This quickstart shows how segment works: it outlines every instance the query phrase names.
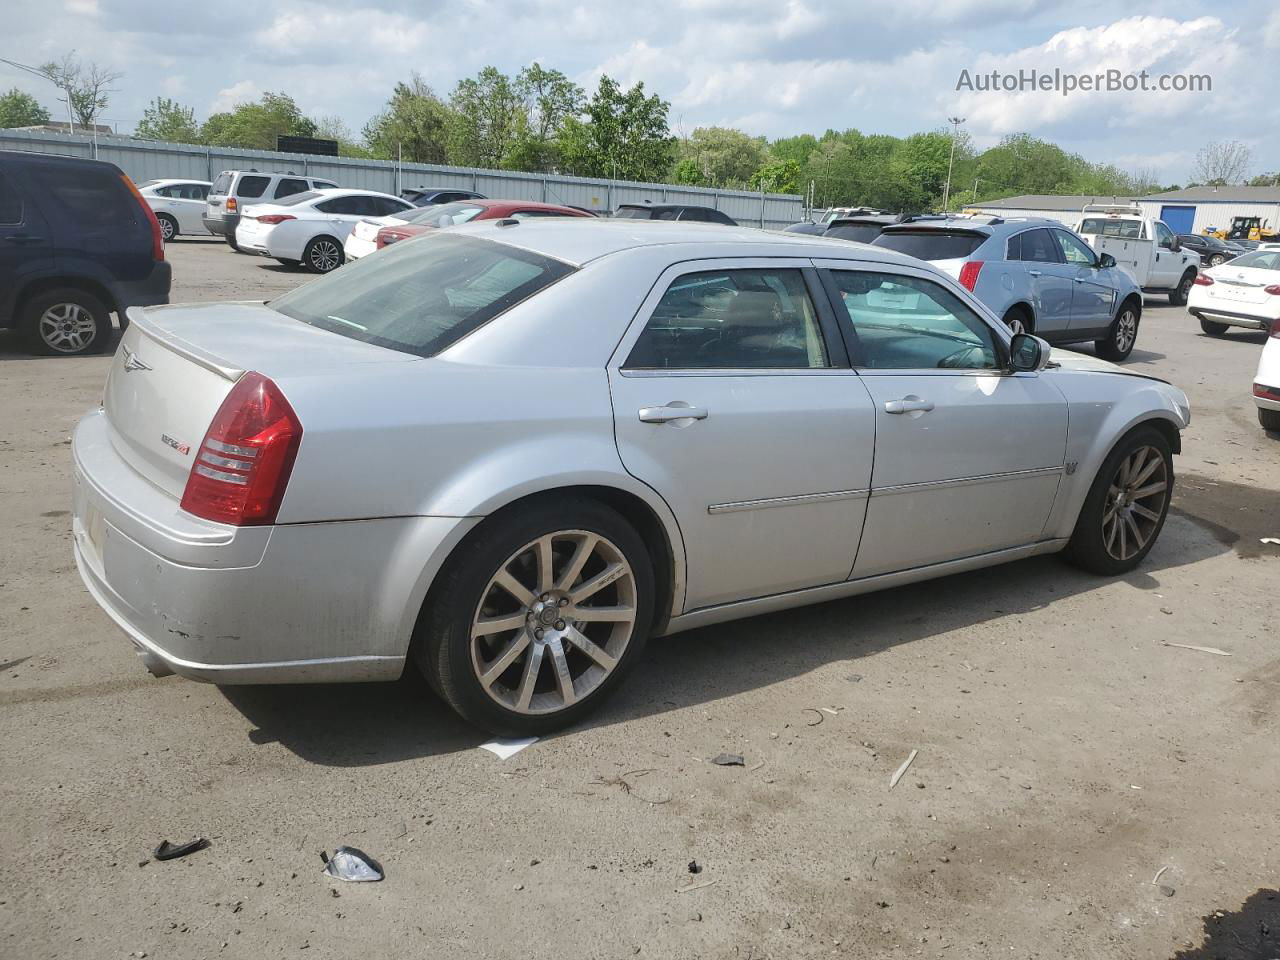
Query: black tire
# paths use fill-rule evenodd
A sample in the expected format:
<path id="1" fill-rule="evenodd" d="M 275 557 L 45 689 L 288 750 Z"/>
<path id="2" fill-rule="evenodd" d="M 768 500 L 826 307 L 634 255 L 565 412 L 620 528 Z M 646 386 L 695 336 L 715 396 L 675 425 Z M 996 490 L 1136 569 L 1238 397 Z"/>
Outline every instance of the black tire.
<path id="1" fill-rule="evenodd" d="M 82 290 L 74 288 L 62 288 L 40 293 L 30 298 L 22 307 L 21 328 L 30 348 L 38 354 L 65 356 L 82 355 L 107 349 L 110 343 L 112 328 L 109 309 L 100 299 Z"/>
<path id="2" fill-rule="evenodd" d="M 312 272 L 322 274 L 330 272 L 344 264 L 345 258 L 342 243 L 334 237 L 327 235 L 321 235 L 311 239 L 304 248 L 302 261 L 303 267 Z"/>
<path id="3" fill-rule="evenodd" d="M 1064 552 L 1064 557 L 1075 566 L 1098 575 L 1113 576 L 1131 571 L 1146 557 L 1161 532 L 1173 494 L 1174 478 L 1171 447 L 1164 433 L 1154 426 L 1139 426 L 1122 437 L 1105 460 L 1096 475 L 1083 505 L 1070 541 Z M 1109 494 L 1124 462 L 1142 448 L 1155 448 L 1163 460 L 1167 485 L 1158 518 L 1148 532 L 1148 538 L 1140 549 L 1131 556 L 1120 558 L 1109 550 L 1104 535 L 1104 512 L 1108 507 Z M 1149 510 L 1150 500 L 1144 502 Z"/>
<path id="4" fill-rule="evenodd" d="M 1258 408 L 1257 412 L 1260 425 L 1267 431 L 1275 431 L 1280 432 L 1280 410 Z"/>
<path id="5" fill-rule="evenodd" d="M 1171 305 L 1178 306 L 1186 305 L 1190 291 L 1196 276 L 1196 271 L 1193 269 L 1188 269 L 1182 276 L 1177 287 L 1169 293 L 1168 298 Z"/>
<path id="6" fill-rule="evenodd" d="M 277 262 L 286 267 L 293 268 L 298 268 L 302 265 L 300 260 L 283 258 L 275 258 Z"/>
<path id="7" fill-rule="evenodd" d="M 234 234 L 227 234 L 225 238 L 227 245 L 235 252 L 239 253 L 241 252 L 234 238 Z"/>
<path id="8" fill-rule="evenodd" d="M 157 213 L 156 218 L 159 224 L 163 241 L 167 243 L 177 237 L 179 234 L 177 221 L 170 215 L 163 213 Z"/>
<path id="9" fill-rule="evenodd" d="M 413 657 L 429 683 L 458 714 L 485 731 L 508 736 L 537 736 L 576 722 L 606 699 L 640 658 L 652 625 L 655 584 L 651 560 L 642 538 L 619 513 L 596 501 L 580 496 L 536 500 L 490 518 L 456 551 L 436 579 L 420 617 L 413 645 Z M 632 569 L 636 613 L 631 632 L 612 670 L 596 686 L 570 706 L 546 713 L 522 713 L 498 702 L 481 683 L 472 661 L 472 624 L 500 567 L 525 545 L 561 531 L 585 531 L 602 537 L 616 547 Z M 527 664 L 527 651 L 511 666 L 518 674 Z M 539 678 L 555 680 L 554 672 L 540 669 Z M 512 598 L 518 615 L 525 608 Z M 536 644 L 530 639 L 526 651 Z"/>
<path id="10" fill-rule="evenodd" d="M 1113 362 L 1121 362 L 1129 357 L 1135 345 L 1140 324 L 1140 308 L 1131 300 L 1126 300 L 1121 306 L 1109 329 L 1107 337 L 1094 343 L 1096 353 L 1100 358 Z"/>
<path id="11" fill-rule="evenodd" d="M 1220 336 L 1226 333 L 1229 329 L 1228 324 L 1212 321 L 1200 317 L 1199 323 L 1203 332 L 1208 335 L 1213 336 Z"/>
<path id="12" fill-rule="evenodd" d="M 1016 305 L 1008 310 L 1003 318 L 1003 322 L 1014 333 L 1022 333 L 1033 334 L 1035 327 L 1034 317 L 1026 307 L 1020 305 Z"/>
<path id="13" fill-rule="evenodd" d="M 1216 254 L 1211 256 L 1207 265 L 1209 267 L 1215 267 L 1222 264 L 1225 260 L 1224 255 Z"/>

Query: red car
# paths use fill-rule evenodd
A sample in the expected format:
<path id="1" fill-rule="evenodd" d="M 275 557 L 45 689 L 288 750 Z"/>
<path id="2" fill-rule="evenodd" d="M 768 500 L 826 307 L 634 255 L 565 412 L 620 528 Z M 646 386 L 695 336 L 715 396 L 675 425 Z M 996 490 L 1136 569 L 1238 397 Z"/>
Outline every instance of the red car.
<path id="1" fill-rule="evenodd" d="M 560 205 L 529 201 L 476 199 L 459 201 L 424 208 L 412 214 L 405 223 L 381 228 L 376 237 L 377 248 L 381 249 L 388 244 L 419 235 L 429 230 L 479 220 L 504 219 L 508 218 L 521 219 L 540 217 L 591 217 L 595 215 L 583 209 Z"/>

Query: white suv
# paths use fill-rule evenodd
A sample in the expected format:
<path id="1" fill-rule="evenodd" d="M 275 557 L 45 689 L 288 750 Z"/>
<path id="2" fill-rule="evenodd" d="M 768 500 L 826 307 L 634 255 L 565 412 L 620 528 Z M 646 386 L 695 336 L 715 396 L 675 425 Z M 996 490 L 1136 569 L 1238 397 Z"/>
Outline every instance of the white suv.
<path id="1" fill-rule="evenodd" d="M 241 207 L 248 202 L 267 203 L 307 191 L 337 187 L 331 180 L 285 173 L 269 173 L 250 170 L 246 171 L 222 171 L 214 180 L 209 190 L 202 222 L 210 233 L 224 237 L 232 248 L 238 250 L 235 235 L 240 218 Z"/>

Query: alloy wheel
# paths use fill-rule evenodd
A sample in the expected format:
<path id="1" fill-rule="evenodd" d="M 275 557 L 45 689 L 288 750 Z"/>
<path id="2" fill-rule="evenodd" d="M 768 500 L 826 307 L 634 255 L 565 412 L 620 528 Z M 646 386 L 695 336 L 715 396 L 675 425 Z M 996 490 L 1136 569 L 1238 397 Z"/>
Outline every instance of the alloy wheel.
<path id="1" fill-rule="evenodd" d="M 336 244 L 326 239 L 313 243 L 310 259 L 312 265 L 320 272 L 330 272 L 340 264 L 341 253 Z"/>
<path id="2" fill-rule="evenodd" d="M 1110 556 L 1119 561 L 1129 560 L 1145 548 L 1159 527 L 1169 495 L 1168 473 L 1165 458 L 1159 450 L 1151 446 L 1141 446 L 1123 459 L 1108 489 L 1102 519 L 1103 544 Z"/>
<path id="3" fill-rule="evenodd" d="M 39 335 L 44 343 L 52 350 L 62 353 L 77 353 L 86 349 L 93 341 L 97 334 L 97 325 L 92 313 L 79 304 L 72 302 L 52 304 L 41 315 L 38 322 Z"/>
<path id="4" fill-rule="evenodd" d="M 1114 338 L 1115 346 L 1119 352 L 1126 353 L 1131 349 L 1136 339 L 1137 323 L 1136 317 L 1131 309 L 1125 309 L 1117 320 Z"/>
<path id="5" fill-rule="evenodd" d="M 568 708 L 594 692 L 617 667 L 632 640 L 637 614 L 637 593 L 635 573 L 621 550 L 604 536 L 584 530 L 566 530 L 545 535 L 519 548 L 498 569 L 485 588 L 472 619 L 470 645 L 472 667 L 483 690 L 503 708 L 524 715 L 551 714 Z"/>
<path id="6" fill-rule="evenodd" d="M 1026 328 L 1020 316 L 1016 314 L 1011 314 L 1007 316 L 1005 321 L 1012 334 L 1016 335 L 1026 332 Z"/>
<path id="7" fill-rule="evenodd" d="M 176 230 L 174 222 L 166 217 L 162 217 L 158 219 L 163 241 L 167 243 L 176 235 Z"/>

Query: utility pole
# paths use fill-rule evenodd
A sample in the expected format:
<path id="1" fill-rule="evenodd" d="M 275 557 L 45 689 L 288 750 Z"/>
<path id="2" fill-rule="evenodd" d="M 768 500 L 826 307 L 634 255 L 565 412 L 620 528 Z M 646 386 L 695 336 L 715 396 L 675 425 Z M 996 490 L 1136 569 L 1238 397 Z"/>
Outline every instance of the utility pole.
<path id="1" fill-rule="evenodd" d="M 976 204 L 976 199 L 978 191 L 978 186 L 980 182 L 980 178 L 975 177 L 972 198 L 970 202 Z"/>
<path id="2" fill-rule="evenodd" d="M 67 105 L 68 113 L 69 132 L 75 134 L 75 123 L 70 90 L 62 87 L 46 73 L 37 68 L 0 57 L 0 62 L 42 78 L 54 84 L 64 95 L 64 101 Z M 97 150 L 95 134 L 94 149 L 95 158 Z"/>
<path id="3" fill-rule="evenodd" d="M 946 184 L 944 190 L 943 214 L 947 212 L 948 208 L 952 174 L 953 169 L 955 145 L 958 134 L 959 125 L 965 122 L 965 118 L 957 117 L 948 117 L 948 122 L 952 125 L 953 129 L 951 140 L 951 145 Z"/>

